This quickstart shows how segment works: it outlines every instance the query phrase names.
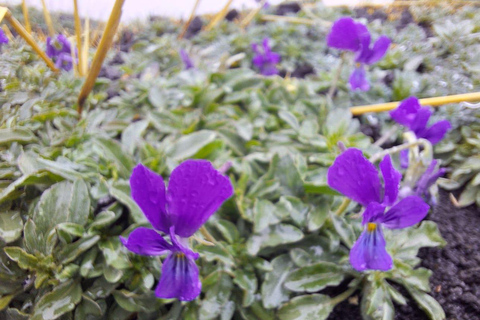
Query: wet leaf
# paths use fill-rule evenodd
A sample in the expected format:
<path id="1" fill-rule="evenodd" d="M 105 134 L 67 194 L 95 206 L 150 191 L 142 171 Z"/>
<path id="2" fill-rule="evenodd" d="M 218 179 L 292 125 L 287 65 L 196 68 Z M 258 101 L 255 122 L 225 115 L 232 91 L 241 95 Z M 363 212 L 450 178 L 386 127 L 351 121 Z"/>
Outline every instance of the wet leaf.
<path id="1" fill-rule="evenodd" d="M 9 211 L 0 213 L 0 236 L 6 243 L 10 243 L 16 240 L 21 236 L 23 228 L 23 222 L 19 211 Z"/>
<path id="2" fill-rule="evenodd" d="M 313 265 L 300 268 L 291 272 L 285 282 L 285 286 L 286 288 L 295 292 L 316 292 L 321 290 L 328 286 L 335 286 L 340 284 L 344 280 L 344 275 L 341 269 L 335 264 L 327 262 L 320 262 Z"/>
<path id="3" fill-rule="evenodd" d="M 287 301 L 289 297 L 289 293 L 284 287 L 285 282 L 293 266 L 293 263 L 287 255 L 281 255 L 272 260 L 272 271 L 266 274 L 265 279 L 262 285 L 261 290 L 262 299 L 264 307 L 268 309 L 274 308 L 280 306 L 283 302 Z"/>
<path id="4" fill-rule="evenodd" d="M 79 283 L 70 280 L 54 288 L 48 293 L 41 297 L 35 305 L 32 315 L 31 320 L 53 320 L 74 309 L 77 304 L 81 301 L 82 289 Z"/>
<path id="5" fill-rule="evenodd" d="M 280 320 L 307 320 L 311 319 L 322 320 L 327 319 L 334 306 L 329 297 L 325 295 L 317 294 L 312 295 L 308 295 L 296 297 L 289 302 L 285 304 L 280 308 L 278 312 L 278 316 Z"/>

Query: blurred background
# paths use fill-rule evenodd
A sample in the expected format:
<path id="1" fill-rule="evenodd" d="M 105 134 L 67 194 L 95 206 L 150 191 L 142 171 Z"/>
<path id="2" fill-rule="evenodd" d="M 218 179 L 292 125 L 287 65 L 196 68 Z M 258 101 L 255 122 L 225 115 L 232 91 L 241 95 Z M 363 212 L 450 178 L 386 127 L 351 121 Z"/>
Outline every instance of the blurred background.
<path id="1" fill-rule="evenodd" d="M 174 18 L 187 18 L 196 0 L 169 0 L 165 1 L 159 0 L 126 0 L 124 7 L 124 12 L 122 16 L 122 21 L 129 21 L 146 18 L 150 16 L 166 16 Z M 106 20 L 115 0 L 80 0 L 78 3 L 81 16 L 96 20 Z M 204 14 L 218 12 L 229 0 L 202 0 L 199 5 L 197 12 L 199 14 Z M 45 0 L 46 5 L 50 11 L 61 11 L 70 13 L 73 12 L 73 1 L 69 0 Z M 394 0 L 325 0 L 321 2 L 327 5 L 355 5 L 368 3 L 371 4 L 390 3 Z M 238 9 L 254 7 L 257 1 L 253 0 L 233 0 L 231 7 Z M 41 9 L 42 5 L 42 0 L 26 0 L 27 5 Z M 0 3 L 11 5 L 21 4 L 21 0 L 0 0 Z M 270 0 L 269 3 L 273 5 L 283 2 L 283 0 Z"/>

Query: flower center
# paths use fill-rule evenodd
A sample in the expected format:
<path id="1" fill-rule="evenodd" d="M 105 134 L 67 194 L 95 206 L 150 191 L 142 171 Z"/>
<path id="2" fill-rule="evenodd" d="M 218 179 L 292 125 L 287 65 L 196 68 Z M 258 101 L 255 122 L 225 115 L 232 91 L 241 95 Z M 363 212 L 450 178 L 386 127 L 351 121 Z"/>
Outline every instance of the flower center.
<path id="1" fill-rule="evenodd" d="M 374 232 L 377 228 L 377 224 L 375 223 L 367 223 L 367 231 L 370 232 Z"/>
<path id="2" fill-rule="evenodd" d="M 175 253 L 176 258 L 184 258 L 185 256 L 185 254 L 181 252 L 176 252 L 178 253 Z"/>

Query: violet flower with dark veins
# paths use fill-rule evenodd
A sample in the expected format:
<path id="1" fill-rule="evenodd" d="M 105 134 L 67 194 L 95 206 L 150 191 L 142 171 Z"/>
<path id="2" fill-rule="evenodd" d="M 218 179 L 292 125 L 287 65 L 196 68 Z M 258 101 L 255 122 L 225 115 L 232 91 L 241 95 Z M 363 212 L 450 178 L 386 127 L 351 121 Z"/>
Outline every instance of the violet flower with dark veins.
<path id="1" fill-rule="evenodd" d="M 188 240 L 233 193 L 233 188 L 229 178 L 214 168 L 211 163 L 205 160 L 187 160 L 174 169 L 171 174 L 167 190 L 162 177 L 141 164 L 134 168 L 130 181 L 132 196 L 152 225 L 154 229 L 139 227 L 132 232 L 127 239 L 120 237 L 123 244 L 131 251 L 139 255 L 152 256 L 168 254 L 163 264 L 161 277 L 155 293 L 158 298 L 176 298 L 182 301 L 189 301 L 194 299 L 201 293 L 201 283 L 199 279 L 199 271 L 195 262 L 199 255 L 191 250 L 188 245 Z M 159 232 L 169 235 L 169 243 Z"/>
<path id="2" fill-rule="evenodd" d="M 9 43 L 9 39 L 8 38 L 2 29 L 0 29 L 0 48 L 2 44 L 7 44 Z"/>
<path id="3" fill-rule="evenodd" d="M 390 112 L 390 116 L 398 123 L 406 127 L 416 135 L 417 139 L 422 138 L 428 140 L 431 144 L 435 144 L 441 141 L 451 127 L 449 120 L 442 120 L 435 123 L 430 126 L 427 126 L 429 120 L 432 114 L 432 111 L 430 107 L 422 107 L 418 99 L 412 96 L 402 101 L 398 107 Z M 400 159 L 402 168 L 407 168 L 409 163 L 408 156 L 408 149 L 400 151 Z"/>
<path id="4" fill-rule="evenodd" d="M 435 169 L 437 168 L 438 161 L 434 159 L 416 182 L 414 187 L 405 186 L 401 189 L 399 194 L 399 198 L 404 198 L 411 195 L 415 195 L 421 197 L 428 203 L 432 205 L 436 205 L 436 201 L 435 192 L 432 192 L 432 188 L 435 184 L 437 180 L 445 174 L 447 170 L 444 168 Z"/>
<path id="5" fill-rule="evenodd" d="M 257 43 L 252 44 L 252 50 L 256 53 L 252 60 L 254 65 L 259 68 L 261 74 L 266 76 L 277 75 L 279 72 L 276 66 L 281 60 L 281 56 L 276 52 L 272 52 L 270 47 L 268 38 L 264 38 L 261 49 Z"/>
<path id="6" fill-rule="evenodd" d="M 380 270 L 385 271 L 390 270 L 393 266 L 392 258 L 386 250 L 386 244 L 383 234 L 382 228 L 399 229 L 411 226 L 419 222 L 428 214 L 429 206 L 419 197 L 414 195 L 408 196 L 397 202 L 399 187 L 402 176 L 393 166 L 389 155 L 385 156 L 379 165 L 383 178 L 383 187 L 380 181 L 378 172 L 374 165 L 365 158 L 360 150 L 353 148 L 349 148 L 336 158 L 327 175 L 328 185 L 339 192 L 366 207 L 363 216 L 362 223 L 364 230 L 350 251 L 350 262 L 357 271 L 372 270 Z"/>
<path id="7" fill-rule="evenodd" d="M 56 36 L 58 37 L 53 38 L 51 37 L 47 37 L 46 53 L 48 57 L 53 58 L 57 58 L 60 53 L 64 53 L 71 54 L 71 46 L 68 40 L 64 35 L 60 34 Z"/>
<path id="8" fill-rule="evenodd" d="M 390 112 L 390 116 L 398 123 L 407 127 L 410 131 L 414 132 L 417 138 L 422 138 L 430 141 L 430 143 L 435 144 L 441 141 L 451 126 L 450 122 L 447 120 L 442 120 L 435 123 L 430 126 L 426 126 L 432 114 L 432 111 L 430 107 L 422 107 L 418 99 L 412 96 L 402 101 L 398 107 Z"/>
<path id="9" fill-rule="evenodd" d="M 370 87 L 363 65 L 371 65 L 382 59 L 385 55 L 392 41 L 387 36 L 383 35 L 378 38 L 371 47 L 371 35 L 366 26 L 360 23 L 356 22 L 350 17 L 344 17 L 337 20 L 333 25 L 330 33 L 327 39 L 327 45 L 333 48 L 355 52 L 355 57 L 356 67 L 350 77 L 349 82 L 352 90 L 368 91 Z"/>
<path id="10" fill-rule="evenodd" d="M 184 64 L 185 70 L 187 70 L 195 68 L 194 64 L 188 54 L 185 50 L 181 49 L 179 53 L 180 53 L 180 55 L 181 59 Z"/>
<path id="11" fill-rule="evenodd" d="M 72 58 L 70 53 L 63 53 L 63 52 L 59 54 L 56 59 L 55 65 L 58 69 L 62 69 L 66 71 L 70 71 L 73 67 L 73 65 Z"/>

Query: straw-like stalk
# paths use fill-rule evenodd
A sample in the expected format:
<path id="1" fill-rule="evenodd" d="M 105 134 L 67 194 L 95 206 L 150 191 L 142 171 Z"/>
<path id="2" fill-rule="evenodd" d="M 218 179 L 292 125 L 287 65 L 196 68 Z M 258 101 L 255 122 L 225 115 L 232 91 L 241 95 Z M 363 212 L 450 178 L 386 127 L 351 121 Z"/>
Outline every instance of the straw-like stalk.
<path id="1" fill-rule="evenodd" d="M 228 0 L 227 4 L 216 14 L 210 22 L 204 29 L 205 31 L 209 31 L 213 29 L 218 23 L 224 19 L 228 12 L 230 6 L 233 1 L 234 0 Z"/>
<path id="2" fill-rule="evenodd" d="M 55 66 L 53 62 L 45 53 L 39 46 L 31 35 L 15 17 L 11 13 L 6 7 L 0 7 L 0 22 L 5 18 L 11 26 L 33 49 L 45 62 L 52 71 L 57 72 L 59 71 Z"/>
<path id="3" fill-rule="evenodd" d="M 196 1 L 190 15 L 188 19 L 184 25 L 181 32 L 178 37 L 178 39 L 182 39 L 185 35 L 187 31 L 189 26 L 193 20 L 195 16 L 196 11 L 200 2 L 200 0 L 196 0 Z"/>
<path id="4" fill-rule="evenodd" d="M 125 0 L 116 0 L 112 10 L 98 47 L 93 58 L 91 66 L 84 84 L 78 98 L 78 112 L 80 116 L 83 109 L 83 105 L 87 97 L 93 89 L 96 80 L 100 72 L 103 63 L 109 50 L 112 45 L 121 17 L 123 4 L 124 4 Z"/>
<path id="5" fill-rule="evenodd" d="M 83 73 L 84 68 L 83 67 L 84 63 L 83 59 L 83 55 L 81 51 L 83 49 L 82 44 L 82 37 L 81 39 L 82 33 L 81 22 L 78 10 L 78 5 L 77 0 L 73 0 L 74 6 L 74 19 L 76 38 L 76 46 L 79 52 L 78 57 L 78 73 L 81 77 L 82 76 L 86 75 Z"/>
<path id="6" fill-rule="evenodd" d="M 26 0 L 22 0 L 22 10 L 24 18 L 25 25 L 25 29 L 26 29 L 28 33 L 31 33 L 32 29 L 31 28 L 30 20 L 29 19 L 28 8 L 26 4 Z"/>
<path id="7" fill-rule="evenodd" d="M 44 16 L 45 22 L 46 22 L 50 37 L 55 35 L 55 32 L 51 18 L 51 16 L 49 11 L 46 5 L 45 0 L 42 0 L 42 8 Z"/>
<path id="8" fill-rule="evenodd" d="M 262 9 L 264 7 L 267 0 L 262 0 L 258 7 L 249 12 L 249 13 L 240 23 L 240 27 L 242 28 L 246 28 L 254 18 Z"/>

